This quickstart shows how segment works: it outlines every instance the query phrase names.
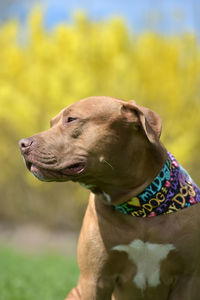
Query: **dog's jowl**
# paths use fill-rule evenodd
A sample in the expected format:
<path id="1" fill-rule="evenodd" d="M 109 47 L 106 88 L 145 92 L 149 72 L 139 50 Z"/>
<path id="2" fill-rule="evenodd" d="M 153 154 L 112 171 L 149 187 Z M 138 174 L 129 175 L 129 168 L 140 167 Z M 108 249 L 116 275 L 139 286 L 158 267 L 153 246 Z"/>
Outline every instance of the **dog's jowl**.
<path id="1" fill-rule="evenodd" d="M 168 152 L 160 141 L 162 122 L 158 114 L 137 104 L 132 100 L 127 102 L 122 100 L 109 97 L 90 97 L 77 102 L 62 110 L 56 117 L 51 120 L 51 128 L 45 131 L 20 141 L 20 148 L 27 167 L 38 179 L 45 181 L 70 181 L 78 182 L 91 191 L 89 201 L 79 239 L 78 252 L 78 259 L 80 271 L 80 276 L 77 286 L 71 291 L 65 300 L 181 300 L 199 300 L 200 272 L 200 192 L 199 188 L 170 152 Z"/>

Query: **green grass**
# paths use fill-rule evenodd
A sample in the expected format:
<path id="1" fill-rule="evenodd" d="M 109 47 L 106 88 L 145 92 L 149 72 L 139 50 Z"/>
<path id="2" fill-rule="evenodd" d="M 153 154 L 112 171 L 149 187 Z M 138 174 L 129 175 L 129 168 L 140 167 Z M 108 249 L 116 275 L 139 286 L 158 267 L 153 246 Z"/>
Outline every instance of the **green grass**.
<path id="1" fill-rule="evenodd" d="M 5 248 L 0 248 L 0 300 L 64 300 L 71 288 L 77 283 L 78 275 L 78 267 L 76 262 L 76 258 L 72 258 L 61 256 L 47 254 L 37 255 L 30 255 L 24 254 Z"/>

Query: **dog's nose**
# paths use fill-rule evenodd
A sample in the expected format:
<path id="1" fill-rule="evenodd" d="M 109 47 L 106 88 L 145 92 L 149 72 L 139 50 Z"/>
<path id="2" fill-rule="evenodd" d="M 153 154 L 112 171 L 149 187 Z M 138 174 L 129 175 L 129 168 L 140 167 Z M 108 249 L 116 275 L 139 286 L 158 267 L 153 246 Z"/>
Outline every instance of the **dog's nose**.
<path id="1" fill-rule="evenodd" d="M 24 138 L 19 141 L 19 146 L 22 152 L 23 153 L 27 153 L 27 151 L 28 151 L 30 147 L 33 142 L 32 138 Z"/>

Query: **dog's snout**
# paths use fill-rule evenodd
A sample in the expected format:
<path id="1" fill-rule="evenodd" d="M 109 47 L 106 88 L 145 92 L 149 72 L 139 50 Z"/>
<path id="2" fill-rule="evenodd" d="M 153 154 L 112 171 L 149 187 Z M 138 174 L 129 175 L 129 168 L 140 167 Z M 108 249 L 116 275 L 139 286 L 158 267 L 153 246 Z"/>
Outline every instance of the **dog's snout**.
<path id="1" fill-rule="evenodd" d="M 22 152 L 23 153 L 27 153 L 27 151 L 28 151 L 30 147 L 33 142 L 32 138 L 24 138 L 19 141 L 19 146 Z"/>

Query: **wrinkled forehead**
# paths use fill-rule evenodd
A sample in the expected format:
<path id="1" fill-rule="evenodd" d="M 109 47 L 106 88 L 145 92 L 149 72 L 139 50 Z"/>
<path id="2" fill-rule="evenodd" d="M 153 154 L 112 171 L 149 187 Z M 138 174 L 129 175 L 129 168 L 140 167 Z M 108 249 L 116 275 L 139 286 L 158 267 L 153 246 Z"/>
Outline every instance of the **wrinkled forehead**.
<path id="1" fill-rule="evenodd" d="M 120 110 L 121 105 L 124 101 L 122 100 L 109 97 L 91 97 L 79 101 L 72 104 L 65 108 L 56 116 L 52 120 L 54 123 L 64 116 L 79 117 L 87 118 L 92 116 L 105 115 L 103 116 L 118 114 Z"/>

